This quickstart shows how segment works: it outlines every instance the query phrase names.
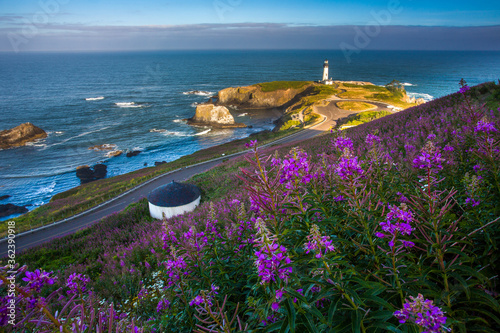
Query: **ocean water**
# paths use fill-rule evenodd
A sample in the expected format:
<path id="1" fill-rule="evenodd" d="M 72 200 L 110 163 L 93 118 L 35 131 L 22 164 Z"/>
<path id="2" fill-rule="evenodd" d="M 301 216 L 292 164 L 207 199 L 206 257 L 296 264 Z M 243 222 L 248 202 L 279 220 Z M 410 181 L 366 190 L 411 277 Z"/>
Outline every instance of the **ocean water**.
<path id="1" fill-rule="evenodd" d="M 272 128 L 270 121 L 254 116 L 241 117 L 237 119 L 255 126 L 251 129 L 231 129 L 219 130 L 191 127 L 181 120 L 194 115 L 195 104 L 206 101 L 208 97 L 223 88 L 277 80 L 321 80 L 323 60 L 329 59 L 331 78 L 343 80 L 360 80 L 382 85 L 396 79 L 404 83 L 409 94 L 429 100 L 457 91 L 462 77 L 471 85 L 500 78 L 500 52 L 435 52 L 365 51 L 352 56 L 352 62 L 348 64 L 341 51 L 179 51 L 174 52 L 96 53 L 40 53 L 0 54 L 0 129 L 8 129 L 25 122 L 31 122 L 49 133 L 48 138 L 24 147 L 0 151 L 0 195 L 12 195 L 0 204 L 12 203 L 33 209 L 49 201 L 53 195 L 79 185 L 75 172 L 76 166 L 105 162 L 108 167 L 108 177 L 154 165 L 154 161 L 171 161 L 201 149 L 247 136 L 254 132 Z M 141 150 L 142 154 L 128 159 L 125 155 L 113 158 L 106 157 L 106 151 L 89 150 L 93 145 L 114 144 L 117 150 Z M 203 93 L 189 93 L 197 90 Z"/>

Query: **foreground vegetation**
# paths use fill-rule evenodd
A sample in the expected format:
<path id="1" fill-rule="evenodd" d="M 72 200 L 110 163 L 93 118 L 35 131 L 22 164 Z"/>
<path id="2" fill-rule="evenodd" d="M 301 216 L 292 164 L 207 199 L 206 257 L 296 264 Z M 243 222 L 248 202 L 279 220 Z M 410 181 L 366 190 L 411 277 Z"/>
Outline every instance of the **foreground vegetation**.
<path id="1" fill-rule="evenodd" d="M 484 100 L 479 88 L 470 90 L 464 85 L 459 93 L 346 130 L 304 142 L 298 147 L 284 146 L 278 150 L 258 149 L 256 140 L 247 144 L 255 150 L 244 159 L 233 160 L 192 180 L 213 196 L 194 212 L 162 222 L 150 220 L 145 200 L 85 230 L 26 252 L 16 260 L 31 267 L 17 268 L 15 297 L 2 293 L 2 304 L 15 299 L 16 328 L 8 324 L 8 307 L 0 308 L 0 321 L 10 332 L 40 331 L 89 332 L 109 330 L 124 332 L 231 332 L 235 331 L 346 332 L 499 332 L 498 250 L 500 213 L 500 110 L 480 108 L 475 102 Z M 1 270 L 2 289 L 9 284 L 7 270 L 17 267 L 7 266 Z M 495 96 L 500 85 L 489 84 L 488 95 Z M 486 102 L 498 106 L 498 101 L 490 98 Z"/>

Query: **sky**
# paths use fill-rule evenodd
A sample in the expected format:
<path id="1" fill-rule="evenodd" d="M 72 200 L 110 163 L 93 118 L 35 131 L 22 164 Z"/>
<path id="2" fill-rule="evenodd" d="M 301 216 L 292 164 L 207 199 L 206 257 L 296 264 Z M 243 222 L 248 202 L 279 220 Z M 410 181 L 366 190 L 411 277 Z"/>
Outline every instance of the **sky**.
<path id="1" fill-rule="evenodd" d="M 500 50 L 500 1 L 426 0 L 378 0 L 364 1 L 290 0 L 284 1 L 262 0 L 184 0 L 180 1 L 154 0 L 0 0 L 0 52 L 46 51 L 103 51 L 136 50 L 223 49 L 339 49 L 356 52 L 362 49 L 428 50 Z"/>

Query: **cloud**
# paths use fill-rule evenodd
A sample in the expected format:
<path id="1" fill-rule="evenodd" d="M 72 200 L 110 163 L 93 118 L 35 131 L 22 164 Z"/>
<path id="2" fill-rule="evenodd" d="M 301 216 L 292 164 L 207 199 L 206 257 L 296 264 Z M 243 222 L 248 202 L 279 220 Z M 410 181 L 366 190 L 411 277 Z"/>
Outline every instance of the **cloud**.
<path id="1" fill-rule="evenodd" d="M 352 50 L 369 49 L 410 50 L 500 50 L 500 26 L 465 27 L 393 26 L 314 26 L 271 23 L 238 23 L 232 24 L 155 25 L 139 26 L 109 25 L 103 26 L 76 24 L 48 24 L 41 26 L 14 26 L 0 26 L 0 51 L 10 51 L 14 49 L 12 39 L 19 50 L 30 51 L 131 50 L 219 49 L 340 49 L 348 47 Z"/>

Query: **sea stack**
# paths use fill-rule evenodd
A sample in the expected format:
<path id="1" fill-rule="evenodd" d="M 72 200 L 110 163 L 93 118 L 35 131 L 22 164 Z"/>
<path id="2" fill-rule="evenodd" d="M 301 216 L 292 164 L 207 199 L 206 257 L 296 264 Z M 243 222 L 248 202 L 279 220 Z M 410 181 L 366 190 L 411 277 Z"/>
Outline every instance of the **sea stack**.
<path id="1" fill-rule="evenodd" d="M 0 149 L 5 149 L 20 146 L 24 146 L 27 142 L 32 142 L 38 139 L 42 139 L 47 137 L 47 133 L 40 128 L 28 122 L 20 125 L 11 129 L 7 130 L 0 131 Z"/>
<path id="2" fill-rule="evenodd" d="M 236 123 L 234 118 L 229 111 L 225 106 L 216 106 L 213 104 L 201 104 L 196 107 L 195 117 L 188 119 L 188 124 L 192 125 L 209 126 L 219 128 L 239 128 L 246 127 L 246 125 L 241 123 Z"/>

